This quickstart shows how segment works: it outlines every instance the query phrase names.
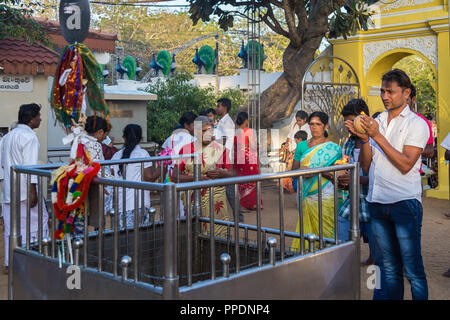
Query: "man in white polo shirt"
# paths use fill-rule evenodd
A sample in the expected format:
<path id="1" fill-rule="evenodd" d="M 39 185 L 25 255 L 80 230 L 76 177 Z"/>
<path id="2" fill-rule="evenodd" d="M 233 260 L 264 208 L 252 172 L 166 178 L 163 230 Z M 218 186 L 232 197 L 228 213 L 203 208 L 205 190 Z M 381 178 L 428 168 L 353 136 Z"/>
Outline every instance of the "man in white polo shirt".
<path id="1" fill-rule="evenodd" d="M 215 130 L 215 140 L 220 143 L 221 141 L 229 151 L 230 159 L 223 159 L 224 162 L 229 161 L 233 162 L 234 156 L 234 146 L 235 126 L 234 122 L 229 115 L 231 108 L 231 100 L 227 98 L 222 98 L 217 101 L 216 112 L 220 119 Z M 234 214 L 235 212 L 235 199 L 234 186 L 232 185 L 227 185 L 226 188 L 227 199 L 231 206 Z M 239 213 L 239 218 L 240 222 L 243 222 L 243 216 L 241 212 L 240 205 L 237 209 Z"/>
<path id="2" fill-rule="evenodd" d="M 364 171 L 369 173 L 369 190 L 367 198 L 371 220 L 372 233 L 379 250 L 380 260 L 374 262 L 381 268 L 381 285 L 387 299 L 392 300 L 403 300 L 404 290 L 403 269 L 411 285 L 412 299 L 428 299 L 428 287 L 421 254 L 421 242 L 422 212 L 421 196 L 422 190 L 420 173 L 421 155 L 429 137 L 429 131 L 426 123 L 411 110 L 406 103 L 411 91 L 411 82 L 408 76 L 402 70 L 394 69 L 382 76 L 381 97 L 386 110 L 375 119 L 363 115 L 362 127 L 367 130 L 367 134 L 355 133 L 352 121 L 346 121 L 346 126 L 354 133 L 361 137 L 361 151 L 359 160 Z"/>

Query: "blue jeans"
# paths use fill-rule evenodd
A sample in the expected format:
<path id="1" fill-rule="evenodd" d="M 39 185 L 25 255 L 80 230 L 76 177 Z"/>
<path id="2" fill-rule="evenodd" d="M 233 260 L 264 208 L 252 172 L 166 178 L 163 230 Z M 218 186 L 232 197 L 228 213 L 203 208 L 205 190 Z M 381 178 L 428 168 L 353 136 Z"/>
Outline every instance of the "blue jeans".
<path id="1" fill-rule="evenodd" d="M 421 254 L 421 249 L 422 205 L 417 199 L 411 199 L 389 204 L 369 203 L 369 207 L 371 218 L 371 226 L 374 243 L 378 248 L 380 256 L 382 283 L 385 282 L 386 286 L 383 290 L 388 300 L 402 300 L 404 296 L 404 290 L 403 269 L 404 267 L 406 277 L 411 284 L 412 298 L 415 300 L 428 300 L 428 287 Z"/>

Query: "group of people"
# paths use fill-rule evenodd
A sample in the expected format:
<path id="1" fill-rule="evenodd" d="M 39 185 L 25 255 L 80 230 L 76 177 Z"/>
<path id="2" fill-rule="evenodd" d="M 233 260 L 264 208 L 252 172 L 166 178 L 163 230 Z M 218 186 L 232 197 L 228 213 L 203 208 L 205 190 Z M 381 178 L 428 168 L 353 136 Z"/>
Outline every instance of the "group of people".
<path id="1" fill-rule="evenodd" d="M 308 123 L 311 134 L 311 138 L 298 142 L 293 153 L 292 170 L 330 166 L 343 156 L 347 157 L 351 163 L 360 162 L 360 206 L 359 211 L 361 234 L 369 245 L 371 254 L 368 264 L 374 264 L 379 267 L 379 281 L 374 292 L 374 299 L 404 299 L 403 273 L 409 281 L 413 299 L 428 299 L 428 286 L 421 253 L 422 201 L 421 168 L 421 157 L 432 157 L 433 143 L 431 124 L 421 115 L 414 112 L 415 96 L 415 89 L 406 73 L 398 69 L 394 69 L 383 75 L 380 95 L 386 110 L 372 117 L 369 116 L 369 108 L 363 99 L 356 99 L 349 101 L 340 112 L 351 135 L 342 148 L 327 139 L 328 117 L 324 112 L 314 112 L 308 116 Z M 317 176 L 304 176 L 303 189 L 303 217 L 304 233 L 319 233 L 319 226 L 317 208 Z M 334 237 L 334 196 L 332 184 L 335 177 L 330 173 L 322 173 L 323 233 L 325 237 Z M 343 202 L 339 204 L 338 223 L 339 239 L 345 240 L 349 238 L 350 224 L 350 199 L 344 197 Z M 338 186 L 341 190 L 348 188 L 350 177 L 348 172 L 337 176 Z M 366 133 L 361 133 L 355 129 L 353 120 L 361 114 L 361 126 Z M 299 240 L 293 240 L 292 248 L 298 249 L 300 245 Z M 291 187 L 296 188 L 298 182 L 294 180 Z M 295 231 L 299 232 L 299 222 Z"/>
<path id="2" fill-rule="evenodd" d="M 415 89 L 405 71 L 393 69 L 382 76 L 381 98 L 386 110 L 372 117 L 364 100 L 354 99 L 348 102 L 340 112 L 351 135 L 342 147 L 328 139 L 329 116 L 323 112 L 297 112 L 296 121 L 282 150 L 290 170 L 332 166 L 344 156 L 352 163 L 360 162 L 360 206 L 359 211 L 361 234 L 370 247 L 369 263 L 379 266 L 381 283 L 374 292 L 374 299 L 403 299 L 403 272 L 410 282 L 413 299 L 428 299 L 428 287 L 421 254 L 422 199 L 421 173 L 421 156 L 430 156 L 433 144 L 430 122 L 414 111 Z M 203 111 L 198 116 L 192 112 L 183 113 L 176 128 L 163 144 L 163 154 L 184 155 L 201 151 L 201 180 L 240 176 L 256 175 L 260 172 L 256 134 L 249 127 L 249 115 L 245 112 L 238 113 L 235 121 L 230 117 L 231 99 L 222 98 L 217 101 L 216 108 Z M 2 208 L 5 222 L 5 273 L 8 265 L 8 250 L 10 198 L 10 167 L 14 165 L 33 165 L 38 163 L 39 142 L 33 130 L 40 125 L 40 107 L 34 103 L 20 106 L 18 127 L 4 136 L 0 143 L 1 165 L 4 171 L 3 196 Z M 109 141 L 103 144 L 111 129 L 110 121 L 98 116 L 91 116 L 86 119 L 85 130 L 88 136 L 84 143 L 93 161 L 149 157 L 149 153 L 138 145 L 142 139 L 142 128 L 135 124 L 128 124 L 123 131 L 124 146 L 119 150 Z M 201 190 L 201 215 L 207 217 L 214 215 L 215 219 L 233 221 L 237 213 L 239 221 L 243 222 L 242 210 L 257 210 L 257 183 L 238 184 L 238 195 L 233 185 L 215 187 L 211 198 L 208 189 Z M 317 210 L 319 181 L 317 175 L 303 176 L 302 194 L 303 214 L 303 233 L 320 234 Z M 335 237 L 334 204 L 334 173 L 323 173 L 321 184 L 322 199 L 323 235 L 330 238 Z M 116 165 L 105 171 L 105 176 L 134 181 L 155 181 L 161 173 L 149 162 L 144 165 L 143 177 L 140 164 Z M 343 197 L 339 205 L 338 223 L 340 240 L 349 239 L 350 223 L 350 200 L 347 196 L 351 173 L 341 171 L 337 176 L 338 186 Z M 185 158 L 169 163 L 162 178 L 166 181 L 188 182 L 194 180 L 194 158 Z M 126 209 L 119 200 L 120 225 L 134 226 L 134 198 L 133 189 L 126 192 Z M 23 175 L 20 198 L 22 235 L 26 233 L 26 182 Z M 29 196 L 33 219 L 37 217 L 37 180 L 32 176 Z M 284 179 L 284 187 L 288 192 L 297 191 L 299 183 L 298 179 Z M 146 208 L 143 220 L 149 220 L 150 195 L 146 192 L 143 204 L 139 202 L 139 208 Z M 189 200 L 184 193 L 180 201 L 180 211 L 193 203 L 193 196 Z M 361 126 L 366 133 L 356 131 L 353 120 L 362 113 Z M 31 237 L 37 237 L 37 222 L 31 221 Z M 227 228 L 216 226 L 215 235 L 224 236 Z M 48 216 L 44 207 L 44 235 L 49 232 L 46 223 Z M 294 250 L 300 249 L 300 241 L 296 238 L 291 245 Z M 208 232 L 209 224 L 203 223 L 203 231 Z M 232 209 L 232 215 L 228 210 L 227 201 Z M 300 232 L 300 220 L 295 231 Z M 201 127 L 201 134 L 194 129 Z"/>
<path id="3" fill-rule="evenodd" d="M 10 170 L 11 166 L 17 166 L 38 165 L 39 143 L 36 133 L 32 130 L 39 128 L 41 121 L 41 107 L 36 103 L 20 105 L 18 116 L 18 124 L 0 140 L 1 167 L 3 174 L 2 193 L 3 199 L 2 208 L 4 228 L 4 246 L 5 250 L 4 269 L 4 274 L 8 274 L 9 258 L 10 213 L 11 205 L 11 184 Z M 123 131 L 124 146 L 120 150 L 114 147 L 111 140 L 108 144 L 102 143 L 107 137 L 112 128 L 109 121 L 99 116 L 89 116 L 84 123 L 85 134 L 80 138 L 92 161 L 112 160 L 130 158 L 141 158 L 150 157 L 149 153 L 138 145 L 142 139 L 142 128 L 135 124 L 128 124 Z M 21 225 L 22 243 L 26 243 L 27 220 L 26 222 L 27 199 L 29 198 L 30 206 L 30 242 L 37 241 L 38 231 L 38 204 L 37 176 L 31 176 L 29 192 L 27 195 L 27 180 L 26 175 L 21 175 L 20 190 L 20 201 L 19 206 L 21 214 Z M 144 164 L 144 174 L 142 178 L 140 164 L 128 164 L 124 175 L 122 164 L 105 169 L 105 177 L 120 179 L 154 181 L 159 177 L 159 171 L 153 169 L 150 162 Z M 119 201 L 120 222 L 125 221 L 127 225 L 133 225 L 134 209 L 134 197 L 131 189 L 127 189 L 126 200 L 126 208 L 122 208 L 122 201 Z M 47 236 L 49 232 L 47 207 L 43 205 L 42 237 Z M 144 218 L 148 221 L 149 215 L 150 201 L 149 194 L 145 194 L 144 202 L 145 212 Z M 111 190 L 104 193 L 110 204 L 104 207 L 111 208 Z"/>
<path id="4" fill-rule="evenodd" d="M 249 127 L 249 115 L 245 112 L 238 112 L 235 123 L 229 115 L 231 107 L 231 100 L 227 98 L 222 98 L 217 101 L 216 109 L 211 108 L 201 112 L 199 116 L 189 111 L 182 114 L 178 125 L 162 146 L 166 151 L 161 154 L 182 155 L 192 154 L 196 152 L 201 152 L 201 179 L 205 180 L 239 176 L 255 175 L 259 173 L 259 165 L 256 135 Z M 245 183 L 238 186 L 238 195 L 235 194 L 234 186 L 230 185 L 215 187 L 212 199 L 214 212 L 210 213 L 210 196 L 206 189 L 201 190 L 201 206 L 202 216 L 210 217 L 212 213 L 216 219 L 234 221 L 234 214 L 238 214 L 239 221 L 243 222 L 243 211 L 252 211 L 257 209 L 256 183 Z M 166 180 L 181 182 L 189 182 L 194 180 L 194 158 L 174 161 L 168 171 Z M 180 212 L 184 207 L 193 205 L 193 198 L 186 200 L 186 195 L 182 193 L 182 203 L 180 203 Z M 222 236 L 227 228 L 218 226 L 215 230 L 215 235 Z M 201 125 L 201 137 L 193 131 L 195 122 Z M 235 208 L 235 197 L 239 198 L 239 206 Z M 201 141 L 201 146 L 196 147 L 197 136 Z M 210 226 L 204 222 L 203 226 L 206 232 Z M 232 209 L 232 214 L 228 211 L 227 201 Z"/>

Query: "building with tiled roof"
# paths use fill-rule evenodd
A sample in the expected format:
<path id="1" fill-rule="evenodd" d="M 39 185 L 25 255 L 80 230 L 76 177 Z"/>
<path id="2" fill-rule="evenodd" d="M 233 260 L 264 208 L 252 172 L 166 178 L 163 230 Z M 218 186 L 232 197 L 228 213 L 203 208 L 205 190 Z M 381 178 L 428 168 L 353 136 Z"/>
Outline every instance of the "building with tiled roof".
<path id="1" fill-rule="evenodd" d="M 31 44 L 25 40 L 9 39 L 0 39 L 0 69 L 4 74 L 17 75 L 35 75 L 42 74 L 46 76 L 51 76 L 55 71 L 58 61 L 59 54 L 53 50 L 38 42 Z"/>
<path id="2" fill-rule="evenodd" d="M 37 103 L 42 106 L 41 111 L 42 122 L 36 132 L 40 145 L 39 160 L 47 163 L 47 151 L 49 143 L 48 135 L 55 135 L 54 121 L 49 104 L 49 98 L 54 75 L 62 48 L 67 44 L 61 33 L 59 23 L 45 19 L 35 18 L 47 32 L 47 36 L 52 44 L 52 49 L 38 42 L 31 44 L 25 40 L 13 39 L 0 39 L 0 106 L 2 114 L 0 118 L 0 136 L 8 132 L 12 124 L 18 120 L 18 112 L 20 105 L 28 103 Z M 84 43 L 94 52 L 104 52 L 113 53 L 117 35 L 91 29 Z M 63 135 L 62 131 L 58 131 L 58 135 Z"/>

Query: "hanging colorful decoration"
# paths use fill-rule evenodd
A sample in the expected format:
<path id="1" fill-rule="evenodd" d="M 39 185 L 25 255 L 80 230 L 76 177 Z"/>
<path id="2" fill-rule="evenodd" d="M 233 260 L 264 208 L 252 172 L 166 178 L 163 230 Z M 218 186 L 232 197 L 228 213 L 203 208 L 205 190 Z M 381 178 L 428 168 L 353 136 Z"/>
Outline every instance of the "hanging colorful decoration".
<path id="1" fill-rule="evenodd" d="M 86 214 L 86 199 L 92 177 L 96 176 L 100 169 L 100 164 L 92 161 L 88 152 L 81 143 L 78 145 L 76 158 L 67 165 L 62 166 L 53 172 L 51 180 L 52 188 L 52 202 L 55 216 L 58 221 L 58 226 L 54 234 L 56 240 L 63 240 L 66 236 L 82 234 L 84 231 L 84 222 Z"/>
<path id="2" fill-rule="evenodd" d="M 101 68 L 92 53 L 87 46 L 80 43 L 65 46 L 60 58 L 57 67 L 53 83 L 50 103 L 57 119 L 65 128 L 69 128 L 73 124 L 78 122 L 81 114 L 86 114 L 88 104 L 93 111 L 106 117 L 109 113 L 108 108 L 103 96 L 103 82 L 104 80 Z"/>

